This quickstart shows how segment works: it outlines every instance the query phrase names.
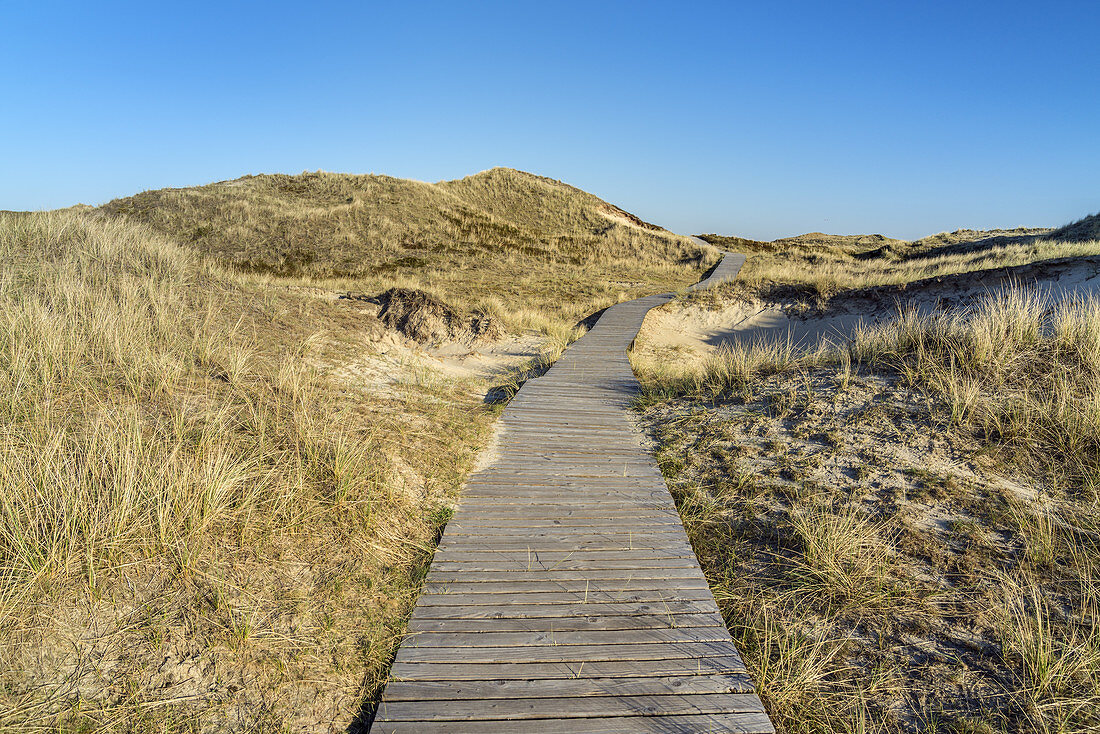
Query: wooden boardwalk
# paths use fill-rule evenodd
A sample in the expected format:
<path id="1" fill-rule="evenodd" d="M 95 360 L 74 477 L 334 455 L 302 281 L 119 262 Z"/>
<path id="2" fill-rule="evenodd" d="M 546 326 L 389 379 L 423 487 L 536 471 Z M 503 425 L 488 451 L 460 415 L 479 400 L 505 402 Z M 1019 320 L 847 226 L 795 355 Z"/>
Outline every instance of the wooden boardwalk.
<path id="1" fill-rule="evenodd" d="M 473 475 L 439 545 L 372 726 L 376 734 L 415 732 L 484 734 L 558 732 L 772 732 L 772 728 L 722 620 L 658 468 L 631 428 L 628 409 L 638 387 L 626 353 L 648 310 L 671 299 L 667 293 L 615 305 L 541 377 L 527 381 L 503 413 L 499 456 L 491 466 Z M 745 257 L 729 254 L 699 288 L 735 276 Z"/>

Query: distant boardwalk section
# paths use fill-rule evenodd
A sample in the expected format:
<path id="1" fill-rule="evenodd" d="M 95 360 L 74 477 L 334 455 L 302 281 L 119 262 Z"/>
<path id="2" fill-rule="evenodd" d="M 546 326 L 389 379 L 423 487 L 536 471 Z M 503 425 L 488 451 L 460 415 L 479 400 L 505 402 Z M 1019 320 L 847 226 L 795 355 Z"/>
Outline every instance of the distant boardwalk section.
<path id="1" fill-rule="evenodd" d="M 631 428 L 628 411 L 638 388 L 626 352 L 648 310 L 672 298 L 663 294 L 616 305 L 542 377 L 528 381 L 503 413 L 500 455 L 492 465 L 473 476 L 439 546 L 405 640 L 398 653 L 372 729 L 377 734 L 416 732 L 486 734 L 495 733 L 770 732 L 774 730 L 751 684 L 691 548 L 661 474 Z M 735 276 L 745 258 L 728 254 L 701 288 Z"/>

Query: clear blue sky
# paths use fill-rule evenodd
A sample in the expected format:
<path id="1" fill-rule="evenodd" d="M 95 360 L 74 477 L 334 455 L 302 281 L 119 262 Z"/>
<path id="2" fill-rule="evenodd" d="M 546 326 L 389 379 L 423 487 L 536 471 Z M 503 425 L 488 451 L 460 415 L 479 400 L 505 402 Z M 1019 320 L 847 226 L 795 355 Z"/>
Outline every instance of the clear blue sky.
<path id="1" fill-rule="evenodd" d="M 841 233 L 876 232 L 907 238 L 962 227 L 1058 225 L 1100 209 L 1100 2 L 750 2 L 497 3 L 67 2 L 4 0 L 0 16 L 0 209 L 38 209 L 104 201 L 145 189 L 198 184 L 254 173 L 317 170 L 382 173 L 431 181 L 459 177 L 500 164 L 563 179 L 681 233 L 717 232 L 767 238 L 817 230 Z"/>

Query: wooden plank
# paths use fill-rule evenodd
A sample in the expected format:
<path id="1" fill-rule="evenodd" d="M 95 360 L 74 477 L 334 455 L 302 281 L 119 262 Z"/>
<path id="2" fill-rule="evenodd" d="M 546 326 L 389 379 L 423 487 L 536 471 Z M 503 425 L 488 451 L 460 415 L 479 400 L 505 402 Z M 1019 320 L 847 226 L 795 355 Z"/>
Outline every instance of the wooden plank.
<path id="1" fill-rule="evenodd" d="M 566 539 L 542 539 L 535 541 L 526 541 L 522 538 L 497 540 L 482 538 L 475 543 L 461 543 L 462 551 L 481 550 L 488 552 L 529 552 L 534 555 L 542 553 L 560 553 L 596 551 L 618 552 L 639 551 L 665 551 L 685 555 L 691 554 L 692 550 L 686 540 L 678 540 L 661 541 L 654 539 L 646 540 L 643 533 L 639 533 L 639 537 L 629 537 L 617 539 L 596 539 L 581 541 L 573 541 Z M 454 541 L 447 542 L 448 549 Z M 445 536 L 444 541 L 449 541 Z"/>
<path id="2" fill-rule="evenodd" d="M 525 519 L 541 522 L 552 520 L 564 521 L 575 515 L 586 519 L 585 514 L 597 513 L 605 520 L 611 518 L 618 522 L 626 522 L 636 514 L 640 522 L 658 521 L 681 524 L 678 518 L 670 515 L 666 510 L 672 503 L 666 492 L 662 497 L 656 488 L 644 487 L 599 486 L 527 488 L 519 485 L 480 488 L 476 494 L 464 497 L 456 509 L 456 520 L 474 520 L 488 524 L 494 520 Z M 521 516 L 524 502 L 528 510 Z"/>
<path id="3" fill-rule="evenodd" d="M 690 590 L 709 591 L 709 586 L 701 573 L 690 577 L 659 578 L 566 579 L 558 580 L 546 578 L 544 574 L 530 573 L 517 578 L 503 581 L 494 580 L 478 581 L 429 582 L 424 584 L 422 595 L 478 595 L 523 594 L 521 601 L 531 594 L 550 592 L 592 593 L 597 591 L 611 593 L 628 591 L 681 593 Z"/>
<path id="4" fill-rule="evenodd" d="M 667 489 L 659 484 L 656 477 L 625 477 L 620 473 L 612 473 L 605 476 L 582 476 L 575 473 L 569 475 L 559 474 L 558 481 L 537 484 L 528 477 L 513 475 L 505 478 L 494 475 L 492 481 L 486 480 L 470 486 L 463 496 L 473 498 L 485 493 L 521 495 L 528 499 L 539 493 L 560 495 L 561 499 L 588 500 L 587 504 L 593 504 L 593 497 L 601 493 L 624 495 L 623 503 L 627 504 L 634 500 L 655 500 L 659 506 L 668 506 L 672 501 Z M 550 479 L 553 475 L 545 471 L 536 474 L 541 479 Z"/>
<path id="5" fill-rule="evenodd" d="M 546 550 L 540 553 L 531 552 L 527 547 L 512 550 L 483 547 L 466 547 L 451 544 L 437 549 L 435 558 L 441 561 L 481 561 L 490 559 L 513 560 L 522 560 L 533 565 L 541 563 L 548 568 L 561 561 L 571 561 L 588 560 L 595 562 L 602 560 L 613 561 L 619 560 L 664 559 L 675 560 L 696 558 L 690 547 L 684 548 L 682 553 L 677 554 L 669 552 L 664 548 L 659 550 L 643 549 L 625 550 L 617 548 L 613 549 L 593 549 L 583 550 L 575 548 L 552 550 Z"/>
<path id="6" fill-rule="evenodd" d="M 644 590 L 606 591 L 598 589 L 571 591 L 544 591 L 525 593 L 518 598 L 510 592 L 488 593 L 423 593 L 418 603 L 427 606 L 505 606 L 511 604 L 521 604 L 525 606 L 544 604 L 584 604 L 644 602 L 649 603 L 668 603 L 678 601 L 697 601 L 714 603 L 709 588 L 689 588 L 673 590 L 667 589 Z"/>
<path id="7" fill-rule="evenodd" d="M 555 510 L 580 512 L 610 509 L 616 515 L 607 526 L 611 527 L 626 523 L 635 510 L 639 513 L 651 513 L 672 505 L 671 498 L 656 496 L 652 491 L 613 489 L 589 487 L 573 490 L 567 489 L 524 491 L 520 488 L 501 488 L 489 491 L 481 490 L 467 498 L 471 504 L 475 502 L 482 507 L 490 506 L 501 514 L 518 511 L 527 505 L 530 518 L 549 519 Z M 456 510 L 466 517 L 472 512 L 464 502 Z M 567 515 L 558 519 L 568 519 Z"/>
<path id="8" fill-rule="evenodd" d="M 507 580 L 505 574 L 511 575 L 543 572 L 555 577 L 559 574 L 566 574 L 561 578 L 570 578 L 574 575 L 595 574 L 590 578 L 630 577 L 632 573 L 637 577 L 650 572 L 658 571 L 685 572 L 691 575 L 700 573 L 697 567 L 692 566 L 689 558 L 619 559 L 614 558 L 544 560 L 521 558 L 491 558 L 466 558 L 454 561 L 440 560 L 433 564 L 428 579 L 434 582 L 437 578 L 434 574 L 440 574 L 439 581 L 462 580 L 464 574 L 495 574 L 497 580 Z"/>
<path id="9" fill-rule="evenodd" d="M 774 729 L 765 713 L 744 712 L 731 715 L 640 716 L 622 717 L 596 717 L 584 719 L 543 719 L 522 721 L 522 734 L 774 734 Z M 429 731 L 435 734 L 517 734 L 517 723 L 513 720 L 484 720 L 465 722 L 391 722 L 380 718 L 371 729 L 378 734 L 422 734 Z"/>
<path id="10" fill-rule="evenodd" d="M 521 539 L 535 544 L 544 539 L 555 541 L 560 540 L 567 542 L 586 542 L 594 540 L 614 540 L 628 542 L 639 537 L 662 541 L 684 542 L 685 535 L 683 527 L 679 525 L 666 524 L 659 526 L 646 526 L 634 527 L 629 523 L 618 523 L 601 527 L 584 526 L 574 527 L 563 525 L 540 528 L 512 527 L 487 527 L 467 528 L 457 525 L 455 529 L 458 535 L 474 544 L 505 539 L 510 540 Z"/>
<path id="11" fill-rule="evenodd" d="M 665 492 L 664 496 L 653 489 L 643 488 L 604 486 L 588 483 L 574 487 L 562 487 L 526 490 L 521 487 L 484 487 L 468 494 L 467 499 L 482 502 L 495 502 L 501 505 L 515 504 L 573 506 L 579 508 L 606 506 L 632 506 L 644 510 L 671 506 L 671 499 Z"/>
<path id="12" fill-rule="evenodd" d="M 613 543 L 619 546 L 630 547 L 637 544 L 652 548 L 687 547 L 687 540 L 682 528 L 647 528 L 643 526 L 637 528 L 621 527 L 606 531 L 601 528 L 588 526 L 576 527 L 563 526 L 559 528 L 478 528 L 476 533 L 471 531 L 453 533 L 448 539 L 450 544 L 458 541 L 471 546 L 521 545 L 525 547 L 529 546 L 554 545 L 563 543 L 572 549 L 595 543 Z"/>
<path id="13" fill-rule="evenodd" d="M 724 673 L 726 674 L 669 676 L 646 678 L 583 678 L 554 680 L 551 686 L 544 680 L 438 681 L 394 681 L 386 687 L 386 701 L 471 700 L 525 698 L 599 696 L 627 695 L 632 696 L 663 695 L 674 693 L 747 693 L 752 691 L 751 682 L 744 673 Z"/>
<path id="14" fill-rule="evenodd" d="M 667 518 L 657 518 L 629 519 L 622 517 L 586 518 L 580 517 L 566 517 L 554 518 L 533 516 L 525 519 L 518 517 L 504 517 L 490 518 L 482 521 L 452 522 L 454 528 L 477 535 L 508 533 L 529 533 L 561 530 L 569 532 L 591 532 L 605 530 L 610 527 L 627 527 L 636 532 L 670 532 L 681 533 L 685 530 L 680 523 Z"/>
<path id="15" fill-rule="evenodd" d="M 668 549 L 689 547 L 686 535 L 682 530 L 675 533 L 652 533 L 615 528 L 605 533 L 556 531 L 526 533 L 520 532 L 497 535 L 482 535 L 474 536 L 462 533 L 451 536 L 444 534 L 444 540 L 449 543 L 457 541 L 470 548 L 501 548 L 512 546 L 519 548 L 531 548 L 544 547 L 550 549 L 578 550 L 589 548 L 627 549 L 638 548 L 655 548 Z"/>
<path id="16" fill-rule="evenodd" d="M 605 528 L 612 524 L 627 524 L 633 527 L 683 529 L 680 519 L 667 514 L 639 515 L 627 515 L 623 513 L 610 513 L 605 516 L 585 516 L 581 514 L 560 514 L 556 516 L 544 516 L 529 510 L 525 513 L 518 509 L 507 513 L 476 513 L 462 512 L 462 520 L 456 515 L 449 524 L 458 528 L 474 531 L 483 528 L 495 529 L 516 528 L 530 529 L 563 527 L 568 528 L 590 527 Z"/>
<path id="17" fill-rule="evenodd" d="M 621 477 L 609 477 L 604 479 L 579 480 L 574 478 L 567 478 L 555 485 L 533 486 L 531 481 L 514 479 L 485 481 L 475 486 L 473 492 L 463 494 L 459 499 L 458 508 L 481 507 L 491 511 L 497 507 L 510 504 L 507 500 L 496 497 L 478 498 L 478 494 L 484 491 L 499 493 L 509 490 L 515 494 L 523 496 L 530 504 L 539 506 L 601 510 L 609 512 L 637 509 L 661 514 L 672 508 L 672 500 L 667 490 L 655 478 L 628 483 Z M 649 496 L 644 498 L 630 497 L 617 500 L 592 498 L 585 495 L 591 492 L 608 490 Z M 542 499 L 530 497 L 530 490 L 546 491 L 556 489 L 561 496 Z"/>
<path id="18" fill-rule="evenodd" d="M 560 490 L 568 499 L 585 499 L 581 493 L 599 490 L 613 490 L 640 493 L 653 493 L 659 502 L 657 506 L 668 507 L 671 503 L 671 497 L 660 476 L 638 477 L 625 477 L 613 474 L 601 476 L 552 476 L 543 471 L 529 473 L 487 474 L 467 486 L 460 498 L 461 503 L 483 490 L 543 491 L 553 489 Z M 622 504 L 629 504 L 630 500 L 624 500 Z"/>
<path id="19" fill-rule="evenodd" d="M 556 477 L 545 472 L 543 467 L 535 468 L 525 465 L 510 467 L 496 465 L 481 473 L 467 484 L 467 489 L 489 484 L 534 487 L 561 487 L 573 489 L 597 486 L 617 486 L 629 489 L 651 489 L 668 495 L 668 491 L 660 474 L 654 468 L 654 473 L 644 477 L 624 477 L 620 475 L 596 474 L 587 477 L 581 472 L 575 472 L 571 475 Z"/>
<path id="20" fill-rule="evenodd" d="M 481 539 L 476 543 L 462 543 L 461 548 L 464 552 L 478 550 L 489 552 L 528 552 L 537 558 L 544 554 L 557 553 L 561 554 L 603 551 L 612 552 L 644 551 L 658 553 L 666 550 L 669 554 L 691 555 L 692 551 L 686 540 L 659 542 L 655 540 L 647 541 L 642 537 L 636 538 L 629 538 L 580 541 L 542 539 L 538 541 L 525 541 L 521 538 L 496 540 Z"/>
<path id="21" fill-rule="evenodd" d="M 610 602 L 593 599 L 586 602 L 572 602 L 549 604 L 514 603 L 503 606 L 477 604 L 431 604 L 417 605 L 412 618 L 438 619 L 459 618 L 565 618 L 610 615 L 663 615 L 670 616 L 681 613 L 718 613 L 713 599 L 689 599 L 634 601 L 624 601 Z"/>
<path id="22" fill-rule="evenodd" d="M 548 570 L 540 569 L 520 571 L 444 571 L 433 566 L 427 578 L 427 582 L 442 585 L 460 583 L 482 583 L 491 582 L 522 583 L 528 581 L 549 582 L 553 583 L 587 581 L 598 583 L 609 580 L 640 580 L 699 579 L 703 577 L 698 569 L 690 566 L 643 569 L 590 569 L 580 570 L 556 569 Z"/>
<path id="23" fill-rule="evenodd" d="M 679 517 L 667 499 L 661 498 L 660 502 L 653 501 L 643 504 L 631 501 L 589 501 L 575 502 L 576 496 L 571 493 L 562 498 L 542 500 L 527 499 L 526 503 L 491 498 L 483 499 L 462 496 L 456 509 L 456 515 L 467 513 L 472 516 L 490 519 L 497 516 L 514 517 L 520 514 L 543 516 L 551 515 L 562 518 L 577 517 L 621 517 L 634 514 L 642 517 L 650 516 L 679 521 Z"/>
<path id="24" fill-rule="evenodd" d="M 639 716 L 699 714 L 762 713 L 764 709 L 757 696 L 738 693 L 679 693 L 672 695 L 634 695 L 507 699 L 395 701 L 384 701 L 378 712 L 388 721 L 443 721 L 516 720 L 555 718 L 576 719 L 616 716 Z"/>
<path id="25" fill-rule="evenodd" d="M 508 444 L 499 448 L 499 456 L 534 457 L 560 461 L 586 461 L 595 460 L 612 461 L 616 460 L 636 462 L 640 464 L 646 463 L 647 454 L 640 444 L 634 441 L 615 441 L 604 438 L 597 444 L 578 445 L 578 437 L 584 435 L 591 436 L 590 432 L 570 432 L 566 434 L 559 434 L 555 429 L 542 430 L 510 435 Z"/>
<path id="26" fill-rule="evenodd" d="M 547 569 L 560 562 L 588 560 L 595 562 L 602 561 L 657 559 L 695 559 L 694 552 L 688 547 L 678 554 L 669 552 L 665 549 L 656 550 L 646 549 L 625 550 L 617 548 L 613 549 L 595 549 L 581 550 L 576 548 L 557 550 L 545 550 L 540 553 L 536 553 L 525 547 L 511 550 L 481 547 L 477 548 L 450 545 L 436 549 L 435 560 L 456 562 L 465 561 L 483 561 L 492 559 L 515 560 L 533 565 L 542 563 Z"/>
<path id="27" fill-rule="evenodd" d="M 415 617 L 409 622 L 409 632 L 482 632 L 505 631 L 554 631 L 661 629 L 681 627 L 724 627 L 724 622 L 719 615 L 711 613 L 683 614 L 674 615 L 610 615 L 543 618 L 442 619 L 426 619 Z"/>
<path id="28" fill-rule="evenodd" d="M 557 486 L 537 487 L 511 486 L 480 486 L 468 495 L 471 499 L 484 500 L 504 500 L 513 499 L 521 501 L 534 502 L 543 501 L 548 503 L 561 502 L 582 506 L 589 506 L 606 503 L 633 504 L 644 507 L 648 504 L 668 506 L 672 501 L 668 494 L 648 487 L 604 486 L 590 482 L 575 486 Z"/>
<path id="29" fill-rule="evenodd" d="M 542 631 L 489 631 L 467 632 L 446 631 L 438 632 L 416 632 L 408 635 L 402 643 L 414 648 L 425 647 L 499 647 L 555 645 L 559 646 L 605 644 L 648 644 L 670 642 L 720 642 L 729 639 L 728 631 L 722 626 L 690 627 L 679 626 L 667 628 L 649 628 L 630 630 L 567 630 L 553 629 Z"/>
<path id="30" fill-rule="evenodd" d="M 534 663 L 500 662 L 484 663 L 473 662 L 457 663 L 419 663 L 396 660 L 391 670 L 391 680 L 539 680 L 574 679 L 593 677 L 638 678 L 678 675 L 707 675 L 745 672 L 744 664 L 738 655 L 715 655 L 704 658 L 686 657 L 647 661 L 643 666 L 632 660 L 565 662 L 542 661 Z"/>
<path id="31" fill-rule="evenodd" d="M 453 575 L 464 574 L 495 573 L 504 574 L 529 573 L 538 569 L 550 573 L 584 573 L 602 574 L 640 572 L 662 569 L 673 570 L 688 570 L 698 574 L 698 568 L 686 557 L 677 558 L 627 559 L 610 557 L 602 559 L 583 558 L 579 559 L 564 559 L 556 561 L 532 561 L 526 558 L 515 558 L 471 559 L 450 561 L 439 558 L 432 564 L 430 578 L 434 579 L 433 573 Z"/>
<path id="32" fill-rule="evenodd" d="M 689 658 L 702 659 L 715 656 L 729 656 L 737 653 L 731 640 L 722 641 L 670 642 L 627 644 L 549 645 L 446 648 L 400 646 L 396 659 L 403 662 L 478 663 L 510 662 L 521 663 L 546 663 L 626 661 L 644 661 Z"/>
<path id="33" fill-rule="evenodd" d="M 662 515 L 633 517 L 623 513 L 612 513 L 607 516 L 599 516 L 587 517 L 582 514 L 562 514 L 555 516 L 530 510 L 524 515 L 518 505 L 513 511 L 477 517 L 466 511 L 461 512 L 463 519 L 452 519 L 450 525 L 472 532 L 487 530 L 518 529 L 531 531 L 550 530 L 557 528 L 576 529 L 602 529 L 623 525 L 644 530 L 650 528 L 683 531 L 683 526 L 678 518 Z"/>

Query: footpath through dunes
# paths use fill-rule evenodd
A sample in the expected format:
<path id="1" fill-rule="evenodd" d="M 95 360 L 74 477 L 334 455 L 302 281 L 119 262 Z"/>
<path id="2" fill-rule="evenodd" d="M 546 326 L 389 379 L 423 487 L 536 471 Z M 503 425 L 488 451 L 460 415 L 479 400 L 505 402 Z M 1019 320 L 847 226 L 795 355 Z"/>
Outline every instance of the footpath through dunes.
<path id="1" fill-rule="evenodd" d="M 720 615 L 658 468 L 632 428 L 629 411 L 638 387 L 626 353 L 648 310 L 671 299 L 664 293 L 615 305 L 540 378 L 528 380 L 503 413 L 499 453 L 493 464 L 472 476 L 440 543 L 372 725 L 376 734 L 423 732 L 490 734 L 494 732 L 772 732 L 772 727 Z M 745 257 L 729 254 L 697 289 L 736 276 Z"/>

